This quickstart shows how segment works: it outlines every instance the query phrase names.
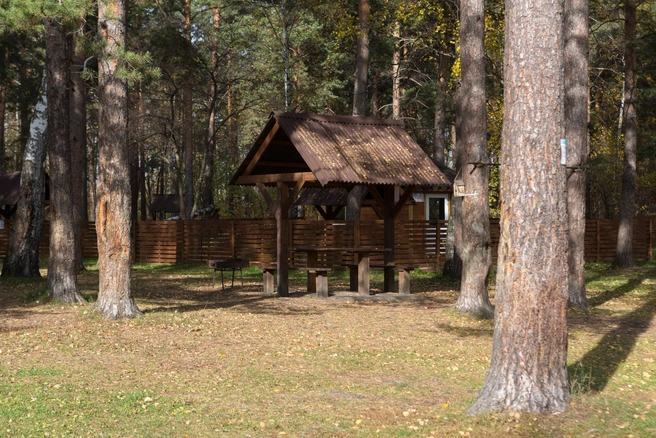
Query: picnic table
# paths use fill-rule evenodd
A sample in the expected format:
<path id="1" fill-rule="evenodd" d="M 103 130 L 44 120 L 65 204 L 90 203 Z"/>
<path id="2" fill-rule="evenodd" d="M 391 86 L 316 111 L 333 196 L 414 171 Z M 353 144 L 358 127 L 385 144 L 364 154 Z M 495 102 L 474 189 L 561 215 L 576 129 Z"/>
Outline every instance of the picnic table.
<path id="1" fill-rule="evenodd" d="M 360 295 L 370 295 L 370 255 L 376 253 L 384 253 L 392 250 L 389 249 L 369 248 L 339 247 L 307 247 L 299 247 L 293 248 L 294 251 L 307 253 L 307 266 L 303 269 L 308 270 L 308 291 L 317 291 L 318 296 L 317 284 L 317 275 L 320 275 L 320 286 L 323 287 L 323 281 L 322 277 L 327 274 L 328 268 L 322 268 L 318 266 L 318 254 L 329 252 L 342 252 L 353 253 L 357 255 L 357 290 Z M 352 270 L 351 286 L 353 287 L 354 280 L 353 277 L 354 270 Z M 327 295 L 327 283 L 326 285 L 325 297 Z"/>

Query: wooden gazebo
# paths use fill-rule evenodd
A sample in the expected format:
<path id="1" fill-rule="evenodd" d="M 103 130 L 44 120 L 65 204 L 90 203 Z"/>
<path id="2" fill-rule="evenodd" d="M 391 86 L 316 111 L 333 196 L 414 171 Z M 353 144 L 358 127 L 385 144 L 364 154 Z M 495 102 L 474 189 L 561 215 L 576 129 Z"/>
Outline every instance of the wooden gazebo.
<path id="1" fill-rule="evenodd" d="M 350 189 L 356 186 L 366 186 L 383 213 L 384 227 L 385 264 L 394 264 L 394 219 L 411 195 L 415 186 L 450 184 L 446 177 L 405 131 L 400 121 L 364 117 L 319 115 L 299 113 L 274 112 L 230 182 L 234 185 L 254 185 L 258 187 L 277 222 L 277 290 L 282 297 L 288 294 L 289 225 L 289 210 L 304 187 L 341 187 Z M 384 291 L 394 291 L 394 271 L 385 269 Z M 266 186 L 276 186 L 278 195 L 275 200 L 269 195 Z"/>

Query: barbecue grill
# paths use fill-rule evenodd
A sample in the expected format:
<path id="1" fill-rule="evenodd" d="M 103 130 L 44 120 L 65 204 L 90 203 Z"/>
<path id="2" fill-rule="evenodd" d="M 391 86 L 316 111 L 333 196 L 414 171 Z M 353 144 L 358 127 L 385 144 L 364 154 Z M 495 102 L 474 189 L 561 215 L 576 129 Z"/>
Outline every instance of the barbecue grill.
<path id="1" fill-rule="evenodd" d="M 232 270 L 232 283 L 231 287 L 234 287 L 234 280 L 235 270 L 239 270 L 241 279 L 242 286 L 243 288 L 243 277 L 242 268 L 246 268 L 250 266 L 249 260 L 240 258 L 232 258 L 230 259 L 210 260 L 208 263 L 209 267 L 213 270 L 213 280 L 212 284 L 214 288 L 215 282 L 215 273 L 220 270 L 221 274 L 222 290 L 224 290 L 224 283 L 223 272 L 227 270 Z"/>

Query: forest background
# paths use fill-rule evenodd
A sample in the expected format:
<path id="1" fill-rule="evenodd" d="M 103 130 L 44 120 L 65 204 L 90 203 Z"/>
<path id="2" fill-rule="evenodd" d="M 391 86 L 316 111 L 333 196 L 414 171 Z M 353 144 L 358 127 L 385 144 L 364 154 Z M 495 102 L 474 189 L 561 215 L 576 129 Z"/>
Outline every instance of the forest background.
<path id="1" fill-rule="evenodd" d="M 250 188 L 228 186 L 229 180 L 258 135 L 271 111 L 281 110 L 328 114 L 351 114 L 358 29 L 358 2 L 354 0 L 275 0 L 271 1 L 133 0 L 128 7 L 128 49 L 122 61 L 121 73 L 129 82 L 129 135 L 134 219 L 150 219 L 149 200 L 156 193 L 184 193 L 186 183 L 192 181 L 194 211 L 214 206 L 222 218 L 261 217 L 269 215 L 260 193 Z M 451 166 L 455 133 L 454 98 L 459 79 L 458 44 L 458 3 L 450 0 L 371 0 L 368 88 L 368 115 L 402 119 L 409 133 L 430 156 Z M 623 161 L 624 20 L 622 2 L 595 0 L 590 2 L 590 156 L 588 173 L 587 210 L 588 218 L 613 218 L 618 217 Z M 30 9 L 32 2 L 8 2 L 0 14 L 0 119 L 0 173 L 21 169 L 30 123 L 43 78 L 45 50 L 42 15 Z M 646 1 L 639 3 L 637 38 L 627 44 L 636 44 L 638 87 L 638 175 L 636 189 L 636 214 L 656 214 L 656 16 L 656 2 Z M 72 71 L 85 80 L 86 161 L 73 171 L 86 173 L 87 193 L 86 219 L 93 219 L 97 169 L 97 20 L 90 2 L 80 0 L 68 2 L 73 16 L 84 10 L 83 19 L 69 27 Z M 488 144 L 492 161 L 499 162 L 503 108 L 503 66 L 504 6 L 501 0 L 486 1 L 486 56 Z M 498 167 L 491 167 L 490 204 L 492 216 L 498 214 Z M 184 146 L 191 146 L 191 172 L 186 171 Z M 21 23 L 9 27 L 1 23 Z"/>

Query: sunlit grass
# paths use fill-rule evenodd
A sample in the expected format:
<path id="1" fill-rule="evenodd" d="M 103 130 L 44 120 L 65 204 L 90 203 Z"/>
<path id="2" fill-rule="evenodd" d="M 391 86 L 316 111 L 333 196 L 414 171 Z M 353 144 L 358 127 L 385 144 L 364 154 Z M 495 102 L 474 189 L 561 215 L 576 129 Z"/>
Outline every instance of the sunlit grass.
<path id="1" fill-rule="evenodd" d="M 254 268 L 244 269 L 244 288 L 237 273 L 234 288 L 211 287 L 212 271 L 203 265 L 134 265 L 134 296 L 145 316 L 131 321 L 106 321 L 93 311 L 91 304 L 70 306 L 48 302 L 45 279 L 0 279 L 0 435 L 13 436 L 328 436 L 631 436 L 656 436 L 656 332 L 653 319 L 656 312 L 656 263 L 650 262 L 628 270 L 612 270 L 608 264 L 589 264 L 587 270 L 590 311 L 569 310 L 569 368 L 573 399 L 567 412 L 558 416 L 504 413 L 472 418 L 464 415 L 485 379 L 490 359 L 493 322 L 473 320 L 449 308 L 457 296 L 457 285 L 431 272 L 412 271 L 412 291 L 426 298 L 424 302 L 351 304 L 304 295 L 305 275 L 293 271 L 290 277 L 291 298 L 264 297 L 261 293 L 262 272 Z M 98 274 L 95 261 L 87 260 L 78 282 L 83 293 L 91 302 L 97 294 Z M 347 289 L 348 272 L 332 271 L 329 278 L 330 291 Z M 372 288 L 382 288 L 382 275 L 376 271 L 372 278 Z"/>

